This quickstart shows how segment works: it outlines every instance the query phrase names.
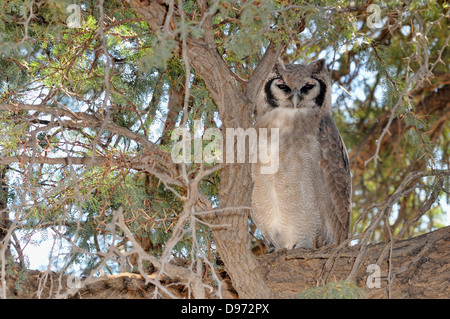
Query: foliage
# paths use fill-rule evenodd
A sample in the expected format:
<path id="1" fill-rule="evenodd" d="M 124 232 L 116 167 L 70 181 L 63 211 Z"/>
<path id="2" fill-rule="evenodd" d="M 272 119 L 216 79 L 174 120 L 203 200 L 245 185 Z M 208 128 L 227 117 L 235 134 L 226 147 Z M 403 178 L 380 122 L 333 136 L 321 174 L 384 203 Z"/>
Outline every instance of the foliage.
<path id="1" fill-rule="evenodd" d="M 143 137 L 162 151 L 169 152 L 174 142 L 165 138 L 187 118 L 186 125 L 192 132 L 195 120 L 202 120 L 202 133 L 208 128 L 220 128 L 223 119 L 208 90 L 208 84 L 192 69 L 186 82 L 187 67 L 181 53 L 183 38 L 200 39 L 204 36 L 202 13 L 197 1 L 183 1 L 184 21 L 179 15 L 157 33 L 152 33 L 145 22 L 123 1 L 104 1 L 103 16 L 96 1 L 81 1 L 81 28 L 68 28 L 68 0 L 23 1 L 0 0 L 0 105 L 36 105 L 35 109 L 0 108 L 0 157 L 31 157 L 41 159 L 33 164 L 22 160 L 9 165 L 8 182 L 13 199 L 8 202 L 9 211 L 24 229 L 32 230 L 50 227 L 74 246 L 69 257 L 63 260 L 64 269 L 70 266 L 114 272 L 119 271 L 106 263 L 102 254 L 114 247 L 125 252 L 132 248 L 122 229 L 110 227 L 115 211 L 122 207 L 126 225 L 137 238 L 149 238 L 148 252 L 160 258 L 183 211 L 188 189 L 178 185 L 169 185 L 156 175 L 130 164 L 130 158 L 146 155 L 146 144 L 135 137 Z M 310 1 L 237 1 L 225 0 L 209 2 L 215 44 L 219 53 L 230 69 L 244 82 L 250 78 L 269 43 L 289 43 L 282 59 L 301 64 L 324 56 L 333 70 L 333 113 L 350 154 L 354 188 L 352 223 L 358 234 L 367 229 L 382 205 L 412 171 L 449 169 L 449 127 L 446 118 L 447 107 L 438 96 L 448 101 L 449 50 L 448 10 L 442 0 L 377 3 L 381 19 L 375 28 L 368 23 L 374 18 L 363 1 L 336 0 Z M 426 214 L 408 225 L 401 238 L 410 237 L 442 226 L 445 213 L 439 202 L 448 199 L 448 176 L 437 176 L 414 181 L 392 209 L 389 218 L 382 221 L 372 237 L 373 241 L 387 240 L 391 234 L 399 234 L 401 229 L 429 199 L 435 198 Z M 179 242 L 173 248 L 171 258 L 194 259 L 200 255 L 215 263 L 217 255 L 210 228 L 204 220 L 191 218 L 186 221 Z M 350 282 L 337 283 L 302 294 L 303 299 L 318 295 L 330 297 L 360 297 L 358 290 Z M 218 206 L 220 172 L 205 177 L 200 184 L 202 195 Z M 48 158 L 86 158 L 83 164 L 45 163 Z M 186 166 L 192 177 L 202 166 L 194 163 Z M 103 159 L 99 166 L 88 161 L 93 158 Z M 189 92 L 185 109 L 185 92 Z M 107 127 L 101 123 L 114 123 Z"/>
<path id="2" fill-rule="evenodd" d="M 356 283 L 348 281 L 342 281 L 338 282 L 330 282 L 325 285 L 317 287 L 309 288 L 303 291 L 298 297 L 300 299 L 366 299 L 365 294 L 363 289 L 356 285 Z"/>

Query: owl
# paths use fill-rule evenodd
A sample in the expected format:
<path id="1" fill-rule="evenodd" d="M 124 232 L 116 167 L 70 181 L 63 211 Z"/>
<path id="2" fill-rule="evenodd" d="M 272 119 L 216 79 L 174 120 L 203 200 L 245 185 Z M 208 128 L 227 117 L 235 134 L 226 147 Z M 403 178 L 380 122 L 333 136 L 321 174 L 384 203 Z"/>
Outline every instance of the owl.
<path id="1" fill-rule="evenodd" d="M 334 243 L 339 244 L 348 237 L 349 221 L 351 206 L 351 176 L 347 151 L 336 125 L 331 115 L 331 77 L 323 59 L 306 65 L 278 63 L 266 82 L 258 100 L 257 113 L 258 119 L 254 126 L 259 133 L 263 127 L 269 132 L 278 127 L 278 139 L 274 141 L 266 136 L 269 152 L 276 150 L 274 143 L 278 143 L 278 153 L 270 156 L 277 155 L 278 169 L 270 174 L 262 173 L 262 168 L 269 164 L 258 161 L 252 164 L 253 191 L 252 196 L 252 219 L 272 249 L 290 249 L 298 247 L 317 248 Z"/>

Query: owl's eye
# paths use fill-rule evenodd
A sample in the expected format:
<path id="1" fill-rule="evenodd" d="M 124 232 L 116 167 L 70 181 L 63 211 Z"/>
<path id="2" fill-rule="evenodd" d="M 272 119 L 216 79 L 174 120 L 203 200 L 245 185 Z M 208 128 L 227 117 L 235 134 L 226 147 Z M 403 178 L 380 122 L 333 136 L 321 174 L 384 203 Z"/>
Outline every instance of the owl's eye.
<path id="1" fill-rule="evenodd" d="M 287 85 L 283 84 L 277 84 L 278 88 L 288 93 L 292 92 L 291 91 L 291 90 Z"/>
<path id="2" fill-rule="evenodd" d="M 307 91 L 311 90 L 315 85 L 311 83 L 309 83 L 305 85 L 302 89 L 303 92 L 303 90 Z"/>

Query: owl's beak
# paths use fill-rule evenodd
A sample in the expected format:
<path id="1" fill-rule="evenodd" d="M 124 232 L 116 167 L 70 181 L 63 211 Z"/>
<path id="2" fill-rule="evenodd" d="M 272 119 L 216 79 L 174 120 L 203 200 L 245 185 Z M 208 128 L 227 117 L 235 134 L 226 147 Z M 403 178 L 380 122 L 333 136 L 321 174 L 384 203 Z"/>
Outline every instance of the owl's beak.
<path id="1" fill-rule="evenodd" d="M 300 91 L 294 90 L 294 93 L 292 99 L 293 104 L 294 108 L 297 108 L 297 104 L 298 106 L 301 99 L 301 95 Z"/>

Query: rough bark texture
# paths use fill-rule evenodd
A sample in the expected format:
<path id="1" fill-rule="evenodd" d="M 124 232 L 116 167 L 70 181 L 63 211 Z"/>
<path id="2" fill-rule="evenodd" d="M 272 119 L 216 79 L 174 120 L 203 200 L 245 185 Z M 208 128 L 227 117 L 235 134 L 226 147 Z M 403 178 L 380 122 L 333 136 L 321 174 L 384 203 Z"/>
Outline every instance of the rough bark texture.
<path id="1" fill-rule="evenodd" d="M 389 243 L 382 243 L 368 246 L 365 256 L 356 277 L 356 284 L 363 289 L 367 298 L 376 299 L 390 297 L 400 299 L 431 298 L 450 298 L 450 226 L 417 237 L 397 242 L 393 247 L 391 257 L 387 256 L 381 261 L 377 261 Z M 299 249 L 288 251 L 282 251 L 257 257 L 258 271 L 276 298 L 297 298 L 305 289 L 324 284 L 323 280 L 330 282 L 345 280 L 352 268 L 355 257 L 359 253 L 360 246 L 347 247 L 337 254 L 330 272 L 323 273 L 324 265 L 336 251 L 335 245 L 318 250 Z M 75 298 L 102 298 L 106 299 L 117 298 L 133 299 L 140 298 L 153 298 L 154 286 L 146 283 L 142 275 L 125 273 L 119 275 L 103 277 L 85 286 L 81 283 L 83 288 L 68 297 Z M 36 290 L 40 289 L 40 298 L 48 298 L 50 291 L 52 297 L 56 297 L 56 291 L 61 287 L 60 294 L 67 293 L 66 277 L 62 278 L 56 273 L 45 274 L 45 272 L 30 271 L 25 279 L 19 281 L 18 277 L 7 277 L 7 294 L 9 298 L 37 298 Z M 379 263 L 381 272 L 381 288 L 369 288 L 366 283 L 370 274 L 366 271 L 368 265 Z M 170 291 L 181 298 L 186 297 L 186 288 L 167 277 L 162 283 L 170 286 Z M 237 296 L 230 286 L 230 291 L 223 291 L 224 298 L 233 298 Z M 242 273 L 245 285 L 247 276 Z M 242 259 L 236 256 L 236 263 Z M 391 260 L 391 268 L 389 272 L 389 260 Z M 63 286 L 58 286 L 60 278 Z M 47 275 L 47 281 L 42 279 Z"/>
<path id="2" fill-rule="evenodd" d="M 369 246 L 356 278 L 357 285 L 363 288 L 368 298 L 389 298 L 389 283 L 391 298 L 401 299 L 408 298 L 450 298 L 450 227 L 446 227 L 411 239 L 401 241 L 393 245 L 392 256 L 378 262 L 379 258 L 387 244 L 383 243 Z M 345 280 L 352 269 L 353 262 L 359 250 L 359 245 L 343 249 L 334 263 L 330 273 L 322 274 L 322 270 L 334 248 L 327 247 L 318 251 L 310 251 L 303 249 L 299 249 L 278 254 L 272 257 L 266 255 L 260 258 L 261 268 L 268 286 L 281 298 L 294 298 L 305 289 L 321 284 L 321 279 L 326 277 L 328 282 Z M 367 270 L 367 265 L 379 263 L 381 274 L 381 288 L 368 288 L 366 284 L 369 274 Z M 389 258 L 392 262 L 389 276 Z"/>
<path id="3" fill-rule="evenodd" d="M 269 298 L 270 292 L 262 279 L 261 275 L 257 270 L 258 265 L 253 254 L 251 252 L 250 241 L 248 229 L 248 210 L 240 210 L 225 214 L 221 213 L 217 214 L 214 219 L 214 224 L 222 225 L 227 224 L 231 226 L 221 228 L 213 229 L 214 238 L 221 257 L 225 264 L 225 267 L 232 280 L 234 287 L 242 298 Z M 249 165 L 242 165 L 240 170 L 229 168 L 225 171 L 221 178 L 221 192 L 224 192 L 221 197 L 228 200 L 220 205 L 224 207 L 233 207 L 240 206 L 243 202 L 250 206 L 251 190 L 251 183 L 248 177 L 250 173 Z"/>

